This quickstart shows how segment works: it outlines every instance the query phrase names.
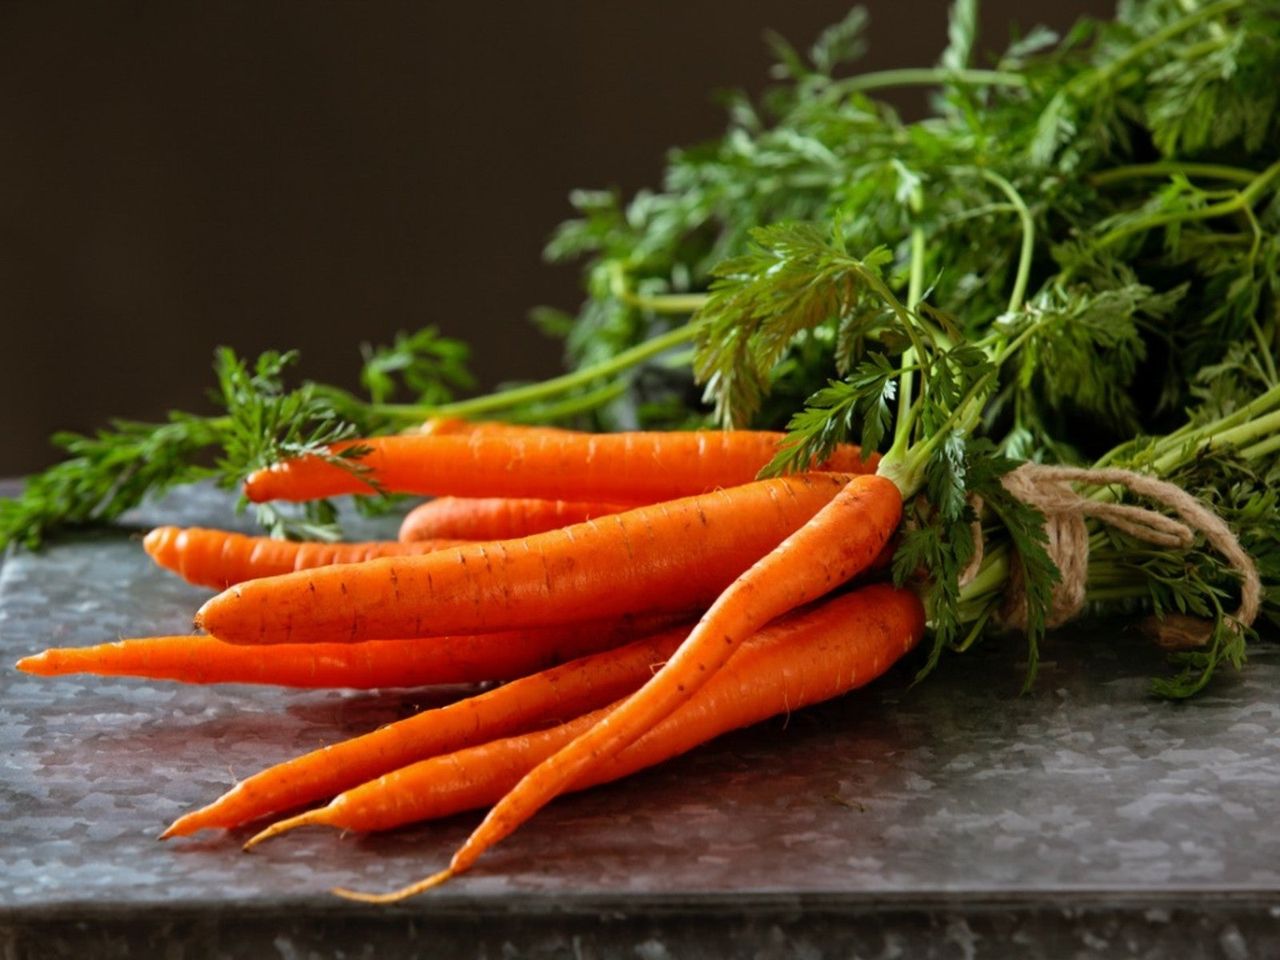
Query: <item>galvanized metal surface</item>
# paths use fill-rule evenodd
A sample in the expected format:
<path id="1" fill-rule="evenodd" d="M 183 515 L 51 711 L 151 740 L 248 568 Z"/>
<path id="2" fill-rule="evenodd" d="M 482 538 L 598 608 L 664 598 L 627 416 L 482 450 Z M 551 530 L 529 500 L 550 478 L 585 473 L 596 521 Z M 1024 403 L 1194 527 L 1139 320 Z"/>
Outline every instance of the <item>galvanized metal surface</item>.
<path id="1" fill-rule="evenodd" d="M 477 820 L 472 815 L 368 838 L 301 830 L 245 855 L 238 849 L 248 830 L 161 843 L 154 838 L 166 823 L 267 764 L 406 715 L 460 691 L 288 692 L 246 686 L 200 687 L 85 677 L 50 680 L 0 672 L 0 957 L 200 956 L 765 957 L 1062 957 L 1103 955 L 1243 958 L 1280 955 L 1280 656 L 1272 645 L 1258 648 L 1245 675 L 1225 674 L 1205 696 L 1185 705 L 1149 699 L 1145 679 L 1162 668 L 1161 656 L 1123 625 L 1095 623 L 1052 637 L 1035 691 L 1020 698 L 1021 658 L 1017 641 L 993 640 L 912 688 L 910 663 L 864 691 L 724 738 L 655 771 L 559 801 L 446 888 L 390 910 L 348 905 L 326 893 L 330 886 L 387 889 L 437 869 Z M 123 528 L 8 557 L 0 568 L 0 652 L 8 661 L 51 645 L 83 645 L 129 635 L 183 632 L 206 592 L 152 567 L 131 532 Z M 226 499 L 199 490 L 133 517 L 136 522 L 229 523 Z"/>

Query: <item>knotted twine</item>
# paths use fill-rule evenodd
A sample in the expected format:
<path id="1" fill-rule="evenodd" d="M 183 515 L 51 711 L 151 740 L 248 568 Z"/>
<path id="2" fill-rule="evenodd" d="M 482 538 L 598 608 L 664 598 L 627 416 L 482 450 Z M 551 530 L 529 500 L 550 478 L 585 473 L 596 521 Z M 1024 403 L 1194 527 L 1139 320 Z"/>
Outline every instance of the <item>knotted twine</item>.
<path id="1" fill-rule="evenodd" d="M 1249 627 L 1259 612 L 1263 588 L 1256 566 L 1225 522 L 1203 503 L 1174 484 L 1134 471 L 1115 468 L 1083 468 L 1026 463 L 1002 477 L 1003 486 L 1017 499 L 1039 510 L 1045 516 L 1046 549 L 1061 578 L 1054 587 L 1045 626 L 1055 627 L 1075 617 L 1085 606 L 1089 549 L 1089 536 L 1085 521 L 1090 516 L 1145 543 L 1183 550 L 1191 546 L 1198 531 L 1228 562 L 1241 578 L 1240 608 L 1230 617 L 1238 629 Z M 1157 641 L 1169 646 L 1199 645 L 1207 641 L 1212 627 L 1194 618 L 1168 617 L 1154 629 Z M 1073 487 L 1074 483 L 1102 486 L 1118 485 L 1171 509 L 1181 517 L 1181 521 L 1154 510 L 1131 505 L 1101 502 L 1081 496 Z M 1027 624 L 1027 596 L 1020 568 L 1013 566 L 997 618 L 1003 625 L 1025 631 Z M 980 523 L 975 523 L 975 555 L 960 578 L 962 585 L 974 579 L 983 558 L 983 541 Z"/>

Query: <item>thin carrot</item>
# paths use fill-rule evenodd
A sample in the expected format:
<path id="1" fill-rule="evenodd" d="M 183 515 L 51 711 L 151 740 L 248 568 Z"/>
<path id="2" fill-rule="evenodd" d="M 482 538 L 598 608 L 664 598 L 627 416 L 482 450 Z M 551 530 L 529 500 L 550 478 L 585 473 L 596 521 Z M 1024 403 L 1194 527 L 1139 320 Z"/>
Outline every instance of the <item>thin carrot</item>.
<path id="1" fill-rule="evenodd" d="M 402 435 L 361 440 L 335 446 L 335 452 L 357 444 L 370 450 L 358 463 L 368 471 L 358 474 L 315 456 L 283 462 L 251 474 L 244 491 L 252 501 L 283 500 L 300 501 L 345 494 L 374 492 L 373 481 L 386 491 L 424 495 L 545 498 L 608 502 L 651 503 L 751 482 L 776 453 L 784 434 L 760 431 L 694 431 L 665 433 L 551 434 Z M 864 461 L 858 448 L 844 444 L 821 468 L 852 474 L 873 472 L 879 459 L 874 455 Z"/>
<path id="2" fill-rule="evenodd" d="M 458 539 L 418 540 L 412 543 L 381 541 L 335 543 L 286 541 L 267 537 L 245 535 L 216 529 L 164 526 L 153 529 L 144 539 L 144 548 L 158 565 L 174 572 L 193 584 L 221 590 L 243 581 L 323 566 L 355 563 L 387 556 L 417 556 L 464 542 Z"/>
<path id="3" fill-rule="evenodd" d="M 673 757 L 726 732 L 845 693 L 880 676 L 919 641 L 924 629 L 924 613 L 914 593 L 875 583 L 779 620 L 747 640 L 725 669 L 680 708 L 608 762 L 570 785 L 572 791 L 613 780 Z M 382 830 L 492 804 L 541 761 L 610 714 L 612 707 L 588 714 L 554 728 L 500 740 L 420 762 L 340 794 L 329 805 L 274 824 L 250 840 L 247 847 L 298 826 L 317 824 L 352 830 Z M 387 902 L 420 892 L 417 884 L 383 897 L 356 894 L 357 898 Z"/>
<path id="4" fill-rule="evenodd" d="M 771 620 L 834 589 L 872 564 L 896 529 L 903 508 L 900 493 L 892 480 L 875 475 L 856 477 L 812 519 L 740 576 L 713 604 L 678 651 L 654 677 L 610 715 L 528 773 L 493 809 L 453 857 L 448 868 L 430 879 L 437 884 L 469 868 L 483 852 L 501 840 L 572 783 L 584 779 L 684 703 L 723 666 L 745 638 Z"/>
<path id="5" fill-rule="evenodd" d="M 513 498 L 476 498 L 440 497 L 419 505 L 407 514 L 400 527 L 399 538 L 403 543 L 440 538 L 479 540 L 515 538 L 543 532 L 631 509 L 630 505 L 610 503 Z"/>
<path id="6" fill-rule="evenodd" d="M 473 635 L 350 643 L 276 644 L 267 655 L 259 648 L 228 644 L 208 636 L 171 636 L 128 639 L 83 648 L 53 648 L 17 661 L 16 668 L 33 675 L 58 676 L 82 673 L 179 681 L 192 684 L 235 683 L 267 684 L 304 688 L 341 688 L 364 689 L 467 683 L 516 679 L 583 655 L 611 648 L 669 625 L 673 618 L 665 616 L 537 628 Z"/>
<path id="7" fill-rule="evenodd" d="M 282 810 L 293 808 L 334 794 L 417 761 L 576 716 L 610 702 L 638 688 L 678 645 L 687 633 L 687 628 L 670 630 L 618 648 L 597 653 L 518 680 L 488 692 L 383 727 L 365 735 L 325 747 L 277 765 L 240 782 L 212 804 L 180 817 L 161 837 L 186 835 L 208 827 L 231 827 Z"/>
<path id="8" fill-rule="evenodd" d="M 375 560 L 364 564 L 329 567 L 242 583 L 209 600 L 197 614 L 197 624 L 214 636 L 232 643 L 288 643 L 398 638 L 456 633 L 475 633 L 580 620 L 601 620 L 637 611 L 681 611 L 712 601 L 735 577 L 811 518 L 851 480 L 840 474 L 805 474 L 763 481 L 695 497 L 653 505 L 518 540 L 479 543 L 415 557 Z"/>

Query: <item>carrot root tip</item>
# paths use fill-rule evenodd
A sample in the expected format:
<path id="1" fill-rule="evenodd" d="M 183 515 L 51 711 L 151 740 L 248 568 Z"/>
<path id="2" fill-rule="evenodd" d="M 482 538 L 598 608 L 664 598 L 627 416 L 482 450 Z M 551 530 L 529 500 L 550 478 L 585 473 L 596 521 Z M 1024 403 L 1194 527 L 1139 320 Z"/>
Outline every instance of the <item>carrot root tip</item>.
<path id="1" fill-rule="evenodd" d="M 388 904 L 398 902 L 443 884 L 454 876 L 454 870 L 447 868 L 418 882 L 388 893 L 378 894 L 356 891 L 339 887 L 332 888 L 330 892 L 337 896 L 354 901 L 375 904 Z"/>
<path id="2" fill-rule="evenodd" d="M 155 528 L 145 535 L 142 542 L 146 553 L 150 556 L 154 558 L 160 550 L 167 535 L 168 528 L 160 527 Z"/>
<path id="3" fill-rule="evenodd" d="M 199 822 L 198 817 L 199 811 L 185 814 L 174 821 L 156 838 L 160 840 L 165 840 L 177 836 L 184 836 L 189 835 L 203 828 L 205 824 Z"/>
<path id="4" fill-rule="evenodd" d="M 323 807 L 275 822 L 246 841 L 242 847 L 242 852 L 248 852 L 259 844 L 267 840 L 300 826 L 323 823 Z"/>

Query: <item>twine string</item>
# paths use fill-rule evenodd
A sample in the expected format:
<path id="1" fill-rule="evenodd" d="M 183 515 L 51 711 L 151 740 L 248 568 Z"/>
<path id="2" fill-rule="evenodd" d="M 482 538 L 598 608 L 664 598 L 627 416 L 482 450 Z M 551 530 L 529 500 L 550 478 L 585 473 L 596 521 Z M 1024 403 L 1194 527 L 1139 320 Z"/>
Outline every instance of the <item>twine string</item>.
<path id="1" fill-rule="evenodd" d="M 1190 548 L 1198 531 L 1227 561 L 1240 577 L 1240 605 L 1231 618 L 1238 629 L 1250 626 L 1259 612 L 1263 587 L 1255 564 L 1223 519 L 1190 494 L 1171 483 L 1139 472 L 1116 468 L 1084 468 L 1026 463 L 1004 476 L 1003 485 L 1015 497 L 1044 513 L 1048 555 L 1060 571 L 1060 581 L 1054 588 L 1045 626 L 1056 627 L 1076 616 L 1085 606 L 1089 548 L 1089 537 L 1085 519 L 1091 517 L 1144 542 L 1173 549 Z M 1099 502 L 1078 494 L 1073 483 L 1096 487 L 1118 485 L 1156 502 L 1177 514 L 1180 520 L 1155 510 L 1133 505 Z M 1014 566 L 998 614 L 999 621 L 1012 628 L 1026 630 L 1027 596 L 1020 570 Z M 981 563 L 983 551 L 980 524 L 975 524 L 975 556 L 961 576 L 962 585 L 972 579 Z M 1169 626 L 1180 635 L 1163 638 L 1187 646 L 1188 618 L 1180 618 Z M 1207 639 L 1209 630 L 1190 630 L 1199 643 Z M 975 502 L 975 510 L 981 511 L 981 501 Z"/>

